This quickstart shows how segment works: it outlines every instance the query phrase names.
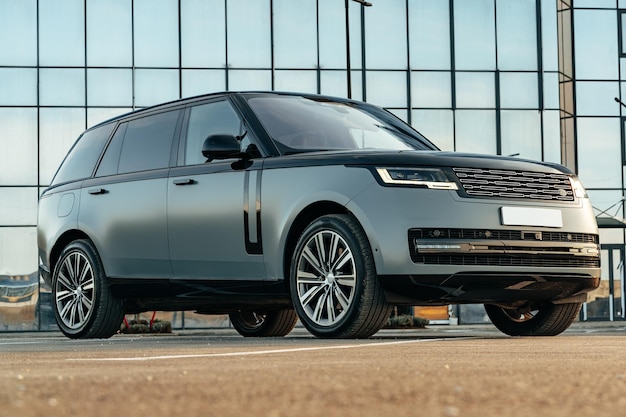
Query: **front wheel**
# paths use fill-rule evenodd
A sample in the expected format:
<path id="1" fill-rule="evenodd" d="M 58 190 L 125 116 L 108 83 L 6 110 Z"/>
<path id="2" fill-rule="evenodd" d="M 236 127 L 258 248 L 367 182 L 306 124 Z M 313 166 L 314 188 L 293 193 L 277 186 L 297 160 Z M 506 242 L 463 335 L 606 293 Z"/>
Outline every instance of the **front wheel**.
<path id="1" fill-rule="evenodd" d="M 495 327 L 504 333 L 513 336 L 552 336 L 560 334 L 568 328 L 577 317 L 583 303 L 554 304 L 547 302 L 537 306 L 531 306 L 528 304 L 518 307 L 510 307 L 510 308 L 494 305 L 485 305 L 485 310 Z"/>
<path id="2" fill-rule="evenodd" d="M 366 338 L 380 330 L 386 322 L 392 308 L 386 302 L 383 290 L 377 278 L 372 252 L 367 238 L 359 223 L 351 215 L 328 215 L 319 218 L 311 223 L 303 232 L 299 239 L 291 262 L 290 281 L 291 298 L 300 319 L 309 332 L 318 337 L 333 338 Z"/>
<path id="3" fill-rule="evenodd" d="M 117 332 L 123 319 L 124 312 L 122 302 L 113 296 L 108 284 L 101 261 L 93 244 L 87 240 L 78 240 L 69 244 L 63 251 L 53 271 L 52 284 L 53 309 L 58 324 L 61 330 L 69 338 L 108 338 Z"/>
<path id="4" fill-rule="evenodd" d="M 239 334 L 245 337 L 279 337 L 287 335 L 293 329 L 297 322 L 298 317 L 293 309 L 284 309 L 282 310 L 269 311 L 264 313 L 252 311 L 239 311 L 229 315 L 232 325 Z"/>

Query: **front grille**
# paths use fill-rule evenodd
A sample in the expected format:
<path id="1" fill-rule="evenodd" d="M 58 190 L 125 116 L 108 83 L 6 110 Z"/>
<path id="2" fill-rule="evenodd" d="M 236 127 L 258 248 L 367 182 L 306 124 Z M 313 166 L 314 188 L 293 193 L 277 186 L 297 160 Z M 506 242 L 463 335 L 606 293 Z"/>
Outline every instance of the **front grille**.
<path id="1" fill-rule="evenodd" d="M 475 266 L 511 266 L 534 267 L 556 267 L 579 268 L 596 268 L 600 267 L 600 259 L 596 257 L 569 257 L 565 258 L 537 256 L 502 255 L 492 256 L 468 255 L 412 255 L 412 262 L 430 265 L 452 265 Z"/>
<path id="2" fill-rule="evenodd" d="M 527 232 L 516 230 L 500 230 L 449 228 L 425 228 L 421 229 L 411 229 L 409 232 L 409 241 L 414 241 L 414 239 L 465 239 L 478 240 L 482 239 L 497 240 L 512 240 L 516 241 L 521 240 L 531 241 L 536 240 L 555 242 L 592 243 L 599 244 L 599 236 L 596 234 L 559 232 L 555 231 Z"/>
<path id="3" fill-rule="evenodd" d="M 551 201 L 574 201 L 574 193 L 568 175 L 559 173 L 545 173 L 539 172 L 507 170 L 472 168 L 452 168 L 459 181 L 465 194 L 470 197 Z"/>

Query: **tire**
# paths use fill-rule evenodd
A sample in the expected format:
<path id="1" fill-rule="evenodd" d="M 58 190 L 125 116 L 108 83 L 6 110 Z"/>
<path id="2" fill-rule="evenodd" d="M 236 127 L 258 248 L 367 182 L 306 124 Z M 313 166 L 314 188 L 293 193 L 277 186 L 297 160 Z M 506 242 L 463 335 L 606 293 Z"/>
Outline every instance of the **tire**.
<path id="1" fill-rule="evenodd" d="M 314 220 L 301 234 L 292 258 L 290 273 L 290 289 L 292 301 L 302 323 L 312 335 L 322 338 L 367 338 L 381 329 L 386 322 L 392 307 L 386 302 L 383 290 L 377 278 L 372 252 L 367 238 L 359 223 L 350 215 L 327 215 Z"/>
<path id="2" fill-rule="evenodd" d="M 513 336 L 554 336 L 559 334 L 566 330 L 578 316 L 582 303 L 553 304 L 548 302 L 537 307 L 507 308 L 494 305 L 485 305 L 485 310 L 495 327 L 504 333 Z"/>
<path id="3" fill-rule="evenodd" d="M 281 337 L 289 334 L 296 324 L 298 319 L 297 315 L 293 309 L 285 309 L 283 310 L 276 310 L 263 313 L 248 311 L 240 311 L 229 315 L 232 325 L 239 334 L 245 337 Z"/>
<path id="4" fill-rule="evenodd" d="M 87 240 L 78 240 L 69 244 L 63 251 L 54 269 L 52 280 L 52 306 L 57 323 L 62 331 L 66 336 L 74 339 L 93 338 L 108 338 L 118 332 L 124 316 L 123 303 L 112 295 L 107 281 L 101 261 L 93 244 Z"/>

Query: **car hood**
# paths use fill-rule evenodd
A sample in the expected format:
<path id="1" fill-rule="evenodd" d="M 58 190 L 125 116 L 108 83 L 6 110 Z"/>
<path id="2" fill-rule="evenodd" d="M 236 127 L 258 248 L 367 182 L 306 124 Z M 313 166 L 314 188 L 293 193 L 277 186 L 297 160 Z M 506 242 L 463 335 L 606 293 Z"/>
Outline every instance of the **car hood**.
<path id="1" fill-rule="evenodd" d="M 502 156 L 480 154 L 439 151 L 420 151 L 416 150 L 400 151 L 365 150 L 351 150 L 349 151 L 328 151 L 306 152 L 291 155 L 267 158 L 264 163 L 265 168 L 270 168 L 324 165 L 411 166 L 454 167 L 530 171 L 550 173 L 558 172 L 568 174 L 574 174 L 571 170 L 559 164 Z"/>

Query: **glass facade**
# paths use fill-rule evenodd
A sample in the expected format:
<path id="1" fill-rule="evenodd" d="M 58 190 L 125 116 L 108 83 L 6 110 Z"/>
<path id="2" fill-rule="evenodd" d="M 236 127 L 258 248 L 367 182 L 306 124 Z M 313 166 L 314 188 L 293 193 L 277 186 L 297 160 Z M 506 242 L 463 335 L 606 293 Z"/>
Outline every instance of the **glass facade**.
<path id="1" fill-rule="evenodd" d="M 626 100 L 626 13 L 624 1 L 542 0 L 375 0 L 372 7 L 335 0 L 0 0 L 0 296 L 0 330 L 48 328 L 45 313 L 31 306 L 47 294 L 38 288 L 36 229 L 37 196 L 50 182 L 65 153 L 83 130 L 99 122 L 134 109 L 184 97 L 224 90 L 289 90 L 351 97 L 382 105 L 423 133 L 442 149 L 509 155 L 564 163 L 579 172 L 599 212 L 608 210 L 623 219 L 623 205 L 614 206 L 624 195 L 626 107 L 619 105 L 614 98 Z M 624 245 L 623 229 L 603 229 L 602 242 Z"/>

